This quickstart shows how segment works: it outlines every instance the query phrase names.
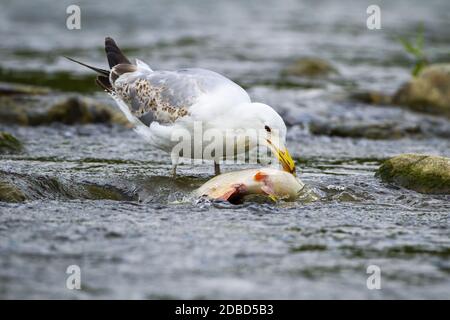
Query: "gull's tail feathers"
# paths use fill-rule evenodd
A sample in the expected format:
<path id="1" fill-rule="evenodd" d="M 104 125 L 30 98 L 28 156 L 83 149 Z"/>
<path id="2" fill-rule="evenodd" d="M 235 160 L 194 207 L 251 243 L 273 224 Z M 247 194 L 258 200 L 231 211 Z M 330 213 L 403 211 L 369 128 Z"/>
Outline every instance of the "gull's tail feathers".
<path id="1" fill-rule="evenodd" d="M 122 52 L 113 39 L 109 37 L 105 37 L 105 50 L 108 62 L 111 69 L 117 65 L 120 64 L 127 64 L 131 65 L 132 64 L 128 59 Z"/>
<path id="2" fill-rule="evenodd" d="M 105 37 L 105 49 L 106 55 L 111 71 L 103 69 L 86 64 L 82 62 L 66 56 L 64 57 L 69 60 L 76 63 L 88 68 L 98 73 L 99 75 L 96 79 L 96 84 L 106 91 L 109 92 L 114 92 L 110 79 L 114 82 L 120 75 L 124 73 L 136 71 L 137 67 L 130 62 L 122 52 L 113 39 L 109 37 Z M 112 77 L 109 77 L 111 73 Z"/>
<path id="3" fill-rule="evenodd" d="M 107 70 L 89 65 L 82 62 L 66 56 L 67 59 L 95 71 L 98 75 L 95 81 L 97 85 L 106 91 L 115 101 L 119 108 L 138 133 L 150 139 L 150 132 L 149 127 L 144 124 L 144 120 L 141 116 L 141 119 L 132 114 L 129 107 L 124 101 L 124 96 L 119 94 L 116 91 L 117 87 L 115 85 L 116 80 L 122 75 L 128 73 L 132 73 L 139 70 L 152 72 L 149 66 L 138 60 L 136 60 L 136 64 L 132 64 L 122 52 L 113 39 L 109 37 L 105 37 L 105 51 L 110 70 Z M 151 123 L 152 119 L 149 120 Z"/>

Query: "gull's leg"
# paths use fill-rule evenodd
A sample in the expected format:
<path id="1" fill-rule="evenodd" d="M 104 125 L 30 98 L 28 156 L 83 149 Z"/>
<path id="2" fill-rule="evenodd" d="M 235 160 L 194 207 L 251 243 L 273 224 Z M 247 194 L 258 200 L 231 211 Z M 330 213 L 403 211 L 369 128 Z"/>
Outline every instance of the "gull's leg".
<path id="1" fill-rule="evenodd" d="M 214 161 L 214 167 L 215 175 L 220 175 L 220 164 L 218 162 Z"/>
<path id="2" fill-rule="evenodd" d="M 177 164 L 173 164 L 172 167 L 172 176 L 175 180 L 176 176 L 176 172 Z"/>
<path id="3" fill-rule="evenodd" d="M 175 180 L 176 176 L 176 171 L 179 159 L 179 156 L 175 156 L 173 155 L 171 156 L 172 164 L 172 176 Z"/>

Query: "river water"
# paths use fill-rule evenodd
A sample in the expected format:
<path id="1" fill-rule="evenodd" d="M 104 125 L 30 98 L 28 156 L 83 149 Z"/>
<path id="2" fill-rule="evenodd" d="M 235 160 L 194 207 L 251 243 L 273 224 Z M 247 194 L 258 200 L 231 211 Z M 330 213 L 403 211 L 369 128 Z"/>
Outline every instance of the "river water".
<path id="1" fill-rule="evenodd" d="M 113 36 L 130 57 L 139 57 L 155 69 L 173 69 L 183 67 L 203 67 L 222 73 L 245 87 L 254 101 L 266 102 L 281 113 L 288 125 L 288 146 L 298 165 L 298 176 L 319 195 L 320 201 L 273 204 L 250 202 L 240 205 L 182 201 L 188 193 L 212 176 L 212 164 L 193 165 L 184 162 L 178 169 L 179 179 L 170 178 L 170 159 L 147 145 L 127 127 L 106 124 L 25 126 L 1 122 L 0 129 L 13 134 L 25 143 L 25 152 L 0 157 L 0 173 L 26 191 L 28 201 L 17 203 L 0 202 L 0 298 L 61 298 L 76 299 L 99 298 L 244 298 L 267 299 L 324 298 L 448 298 L 450 294 L 450 197 L 443 195 L 425 195 L 383 183 L 373 175 L 383 159 L 406 151 L 450 156 L 450 122 L 444 118 L 420 114 L 392 106 L 373 106 L 349 99 L 347 94 L 360 90 L 376 90 L 391 94 L 410 77 L 412 62 L 399 43 L 398 36 L 413 36 L 419 23 L 424 23 L 427 55 L 432 62 L 450 61 L 450 3 L 446 1 L 378 1 L 382 11 L 382 30 L 366 29 L 366 7 L 374 1 L 156 1 L 128 0 L 112 5 L 106 1 L 77 1 L 81 9 L 81 30 L 68 30 L 65 26 L 67 1 L 17 1 L 2 1 L 0 13 L 0 63 L 2 82 L 18 82 L 50 86 L 57 90 L 56 96 L 83 95 L 115 106 L 93 83 L 91 73 L 65 60 L 61 55 L 69 55 L 90 63 L 106 66 L 102 45 L 104 36 Z M 411 135 L 409 131 L 394 139 L 374 139 L 315 135 L 309 130 L 311 123 L 347 123 L 363 126 L 377 124 L 416 128 L 421 134 Z M 283 77 L 280 71 L 297 58 L 306 56 L 320 57 L 331 62 L 340 74 L 320 79 L 295 79 Z M 381 290 L 368 290 L 366 270 L 371 264 L 381 268 Z M 67 290 L 68 265 L 78 265 L 81 269 L 81 290 Z M 240 169 L 247 166 L 230 165 L 222 167 L 226 171 Z"/>

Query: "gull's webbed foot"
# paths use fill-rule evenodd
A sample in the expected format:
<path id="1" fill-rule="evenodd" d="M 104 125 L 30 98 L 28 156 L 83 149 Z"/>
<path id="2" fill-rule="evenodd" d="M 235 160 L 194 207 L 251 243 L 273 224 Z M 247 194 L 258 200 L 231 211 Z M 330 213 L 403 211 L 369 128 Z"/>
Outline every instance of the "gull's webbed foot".
<path id="1" fill-rule="evenodd" d="M 215 161 L 214 162 L 214 169 L 215 175 L 219 175 L 221 174 L 220 169 L 220 164 Z"/>

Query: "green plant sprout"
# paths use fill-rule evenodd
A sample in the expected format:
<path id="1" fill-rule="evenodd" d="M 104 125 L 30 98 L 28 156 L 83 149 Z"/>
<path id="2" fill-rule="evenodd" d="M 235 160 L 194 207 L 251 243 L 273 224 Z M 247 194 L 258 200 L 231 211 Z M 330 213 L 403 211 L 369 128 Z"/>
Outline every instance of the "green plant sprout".
<path id="1" fill-rule="evenodd" d="M 404 37 L 399 37 L 399 40 L 406 52 L 410 54 L 415 58 L 416 62 L 414 67 L 412 71 L 412 76 L 417 76 L 420 72 L 428 63 L 426 56 L 423 49 L 424 47 L 424 27 L 422 22 L 418 27 L 416 35 L 414 39 L 408 39 Z"/>

